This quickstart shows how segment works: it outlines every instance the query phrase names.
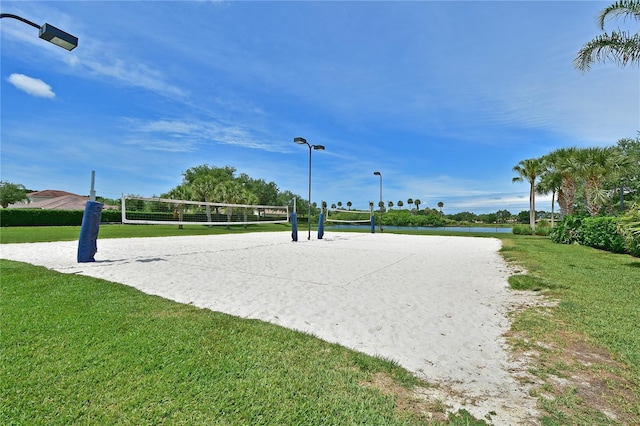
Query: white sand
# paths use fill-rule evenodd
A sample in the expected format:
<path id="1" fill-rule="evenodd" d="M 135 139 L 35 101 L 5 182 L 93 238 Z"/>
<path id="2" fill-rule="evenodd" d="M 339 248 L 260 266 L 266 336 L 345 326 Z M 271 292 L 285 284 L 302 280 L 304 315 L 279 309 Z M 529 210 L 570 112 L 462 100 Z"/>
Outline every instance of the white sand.
<path id="1" fill-rule="evenodd" d="M 433 393 L 456 409 L 463 407 L 480 419 L 492 411 L 491 420 L 495 425 L 536 424 L 535 401 L 515 378 L 525 370 L 523 366 L 509 359 L 503 335 L 511 326 L 506 313 L 527 301 L 528 296 L 507 289 L 508 267 L 498 253 L 501 241 L 491 238 L 453 237 L 350 233 L 326 233 L 324 239 L 307 241 L 303 232 L 299 242 L 291 242 L 290 233 L 251 233 L 253 234 L 129 239 L 99 239 L 95 263 L 76 263 L 78 242 L 15 244 L 0 246 L 0 257 L 40 265 L 65 273 L 78 273 L 132 286 L 146 293 L 242 317 L 259 319 L 306 332 L 363 352 L 391 359 L 430 382 L 442 385 Z"/>

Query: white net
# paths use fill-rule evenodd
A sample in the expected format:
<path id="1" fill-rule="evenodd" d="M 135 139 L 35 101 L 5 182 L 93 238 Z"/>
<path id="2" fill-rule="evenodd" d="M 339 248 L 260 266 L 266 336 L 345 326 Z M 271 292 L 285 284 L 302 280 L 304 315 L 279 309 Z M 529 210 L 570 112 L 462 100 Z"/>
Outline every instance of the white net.
<path id="1" fill-rule="evenodd" d="M 353 224 L 367 224 L 371 223 L 372 212 L 370 211 L 349 210 L 335 209 L 327 209 L 326 220 L 327 223 L 333 223 L 340 224 L 338 223 Z"/>
<path id="2" fill-rule="evenodd" d="M 130 195 L 126 196 L 122 195 L 122 224 L 167 224 L 190 225 L 240 225 L 278 223 L 287 223 L 289 219 L 288 206 L 245 205 L 241 204 L 230 204 L 157 198 L 149 198 Z"/>

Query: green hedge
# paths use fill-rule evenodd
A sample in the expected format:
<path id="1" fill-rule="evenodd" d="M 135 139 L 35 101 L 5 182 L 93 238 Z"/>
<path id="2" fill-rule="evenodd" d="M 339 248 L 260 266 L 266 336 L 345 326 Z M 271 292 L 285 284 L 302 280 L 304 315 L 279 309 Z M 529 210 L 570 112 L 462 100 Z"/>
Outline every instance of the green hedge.
<path id="1" fill-rule="evenodd" d="M 56 210 L 34 209 L 0 209 L 0 226 L 81 226 L 84 210 Z M 121 212 L 118 210 L 102 210 L 101 222 L 112 222 L 121 223 Z"/>
<path id="2" fill-rule="evenodd" d="M 618 217 L 593 217 L 568 216 L 561 220 L 550 234 L 551 240 L 557 243 L 568 244 L 578 244 L 587 246 L 616 253 L 629 253 L 638 256 L 637 250 L 635 250 L 627 244 L 624 237 L 618 230 Z"/>

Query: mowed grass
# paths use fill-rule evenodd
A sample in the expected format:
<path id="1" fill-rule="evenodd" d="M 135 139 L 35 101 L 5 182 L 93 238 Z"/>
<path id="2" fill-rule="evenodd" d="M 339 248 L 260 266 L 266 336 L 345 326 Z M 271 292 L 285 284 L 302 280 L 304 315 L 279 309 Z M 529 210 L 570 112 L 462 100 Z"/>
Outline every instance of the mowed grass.
<path id="1" fill-rule="evenodd" d="M 534 363 L 529 372 L 544 382 L 532 393 L 540 398 L 540 406 L 547 412 L 542 421 L 544 425 L 619 424 L 640 424 L 640 259 L 581 246 L 553 244 L 548 238 L 520 236 L 504 238 L 502 252 L 506 259 L 526 268 L 526 274 L 517 274 L 509 278 L 512 287 L 541 292 L 556 303 L 525 311 L 515 316 L 511 339 L 516 348 L 532 356 Z"/>
<path id="2" fill-rule="evenodd" d="M 444 424 L 459 425 L 480 425 L 486 422 L 472 418 L 466 411 L 446 415 L 443 405 L 419 400 L 411 391 L 416 387 L 429 386 L 392 361 L 365 355 L 305 334 L 256 320 L 243 319 L 151 296 L 126 286 L 85 276 L 59 273 L 39 266 L 0 259 L 0 348 L 0 425 L 100 424 L 343 425 L 359 424 L 390 425 Z M 171 230 L 151 226 L 146 229 L 106 227 L 100 229 L 100 238 L 151 235 L 174 235 Z M 69 239 L 69 229 L 23 229 L 19 230 L 26 240 L 32 240 L 36 234 L 47 241 Z M 201 230 L 186 229 L 175 235 L 200 234 Z M 10 250 L 9 243 L 0 249 Z"/>
<path id="3" fill-rule="evenodd" d="M 0 411 L 0 424 L 230 424 L 420 424 L 420 415 L 396 409 L 394 398 L 371 385 L 375 374 L 385 374 L 401 385 L 412 386 L 419 382 L 392 362 L 364 355 L 302 333 L 254 320 L 248 320 L 200 309 L 144 294 L 132 288 L 88 277 L 58 273 L 24 263 L 0 260 L 2 293 L 1 306 L 2 331 L 0 338 L 2 349 Z"/>
<path id="4" fill-rule="evenodd" d="M 0 261 L 2 292 L 0 302 L 2 355 L 0 382 L 0 424 L 111 423 L 234 424 L 431 424 L 428 412 L 443 420 L 442 407 L 425 405 L 411 397 L 412 386 L 426 386 L 392 362 L 359 354 L 310 336 L 257 321 L 244 320 L 175 303 L 141 293 L 127 287 L 82 276 L 65 275 L 21 263 Z M 513 313 L 513 327 L 508 337 L 516 355 L 528 358 L 531 379 L 522 379 L 533 386 L 531 394 L 539 400 L 543 425 L 640 424 L 640 259 L 578 246 L 552 244 L 548 238 L 497 234 L 476 234 L 483 237 L 497 237 L 503 241 L 502 254 L 517 272 L 510 279 L 511 286 L 544 295 L 542 305 Z M 138 236 L 189 235 L 229 231 L 222 228 L 184 229 L 173 227 L 108 225 L 100 228 L 100 238 Z M 0 241 L 27 239 L 45 235 L 42 230 L 1 228 Z M 66 228 L 51 229 L 44 241 L 78 238 L 79 227 L 71 238 Z M 448 424 L 485 424 L 463 412 L 449 418 Z M 232 228 L 232 232 L 267 230 L 291 231 L 285 224 L 270 228 Z M 11 238 L 3 235 L 11 229 Z"/>

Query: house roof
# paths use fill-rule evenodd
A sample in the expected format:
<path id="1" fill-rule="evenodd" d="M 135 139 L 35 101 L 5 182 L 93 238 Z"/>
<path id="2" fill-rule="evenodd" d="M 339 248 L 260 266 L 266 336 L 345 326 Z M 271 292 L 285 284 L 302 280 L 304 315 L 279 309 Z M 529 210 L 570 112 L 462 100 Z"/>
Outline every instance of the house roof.
<path id="1" fill-rule="evenodd" d="M 71 195 L 73 196 L 80 197 L 79 195 L 71 193 L 66 191 L 58 190 L 51 190 L 47 190 L 39 191 L 32 192 L 27 194 L 28 197 L 49 198 L 53 198 L 67 196 Z"/>
<path id="2" fill-rule="evenodd" d="M 84 210 L 86 203 L 89 199 L 89 197 L 84 197 L 73 194 L 62 196 L 34 201 L 27 204 L 13 206 L 16 207 L 24 208 L 43 209 L 70 210 Z"/>

